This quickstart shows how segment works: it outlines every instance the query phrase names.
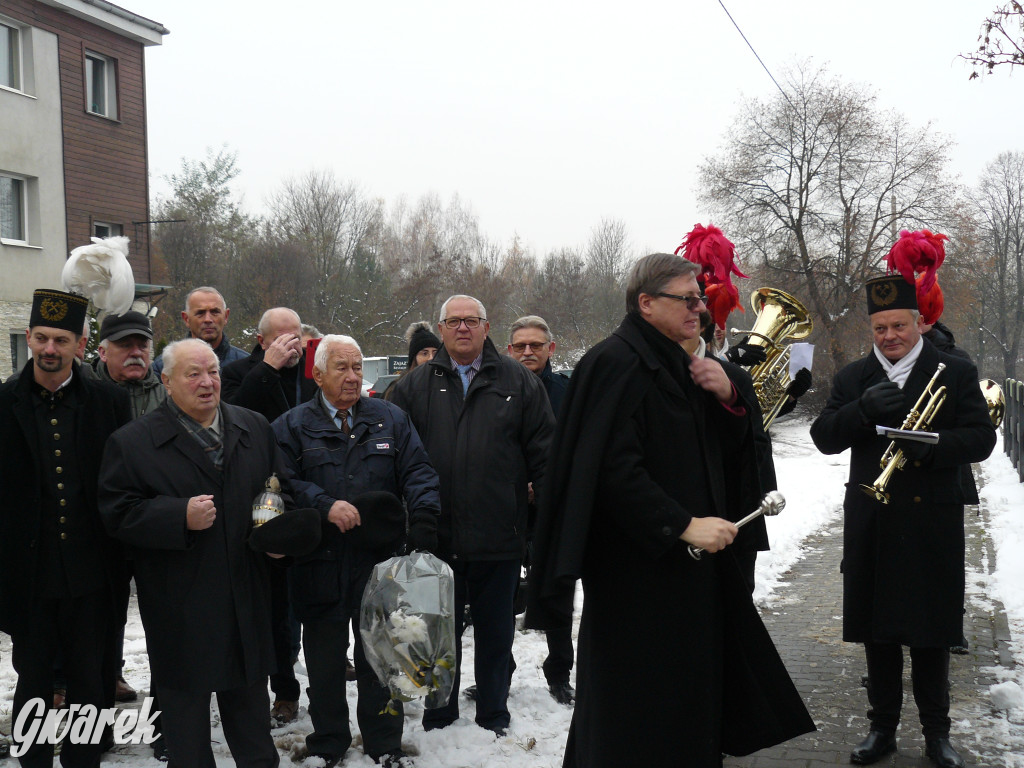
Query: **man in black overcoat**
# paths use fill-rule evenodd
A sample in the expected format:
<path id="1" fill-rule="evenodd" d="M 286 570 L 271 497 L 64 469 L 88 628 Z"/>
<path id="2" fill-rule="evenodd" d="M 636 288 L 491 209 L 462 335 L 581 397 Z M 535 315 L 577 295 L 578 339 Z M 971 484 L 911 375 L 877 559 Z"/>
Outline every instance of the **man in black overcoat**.
<path id="1" fill-rule="evenodd" d="M 962 464 L 987 459 L 997 439 L 979 386 L 977 370 L 969 361 L 942 353 L 920 336 L 915 287 L 898 274 L 867 282 L 867 302 L 874 342 L 872 353 L 837 372 L 827 405 L 810 430 L 818 450 L 830 455 L 851 449 L 849 481 L 845 498 L 843 570 L 844 590 L 843 640 L 864 643 L 867 663 L 870 733 L 851 753 L 851 763 L 870 765 L 894 750 L 902 703 L 903 645 L 910 648 L 914 691 L 929 757 L 941 768 L 957 768 L 965 764 L 949 742 L 948 649 L 961 640 L 964 597 L 964 549 Z M 937 444 L 898 439 L 895 446 L 907 460 L 877 495 L 869 489 L 881 477 L 880 460 L 890 441 L 876 433 L 876 425 L 900 427 L 941 365 L 945 366 L 930 391 L 945 387 L 945 401 L 927 429 L 939 433 Z M 888 504 L 877 498 L 889 494 Z"/>
<path id="2" fill-rule="evenodd" d="M 5 503 L 0 506 L 0 630 L 12 635 L 12 663 L 18 675 L 12 710 L 13 723 L 29 700 L 53 701 L 53 663 L 59 651 L 67 681 L 67 703 L 105 708 L 113 704 L 115 672 L 114 607 L 110 568 L 120 558 L 119 549 L 104 531 L 96 502 L 100 455 L 109 435 L 131 418 L 128 396 L 112 385 L 82 376 L 80 367 L 73 364 L 76 351 L 86 344 L 82 332 L 88 299 L 54 290 L 39 290 L 34 293 L 27 343 L 33 355 L 17 379 L 0 386 L 0 487 L 5 488 Z M 64 766 L 99 766 L 101 744 L 81 744 L 72 739 L 63 748 L 61 759 Z M 22 766 L 52 766 L 53 744 L 35 744 L 21 758 Z"/>
<path id="3" fill-rule="evenodd" d="M 627 287 L 627 314 L 617 331 L 586 354 L 574 371 L 558 425 L 548 478 L 550 495 L 541 497 L 526 626 L 543 629 L 563 621 L 562 598 L 577 577 L 583 579 L 584 599 L 578 645 L 577 701 L 565 751 L 565 766 L 675 765 L 699 768 L 721 765 L 722 754 L 746 754 L 815 729 L 760 619 L 730 546 L 738 529 L 727 519 L 758 504 L 756 495 L 735 492 L 758 484 L 727 482 L 734 472 L 756 473 L 746 405 L 716 360 L 691 358 L 680 343 L 697 335 L 701 302 L 695 266 L 675 255 L 652 254 L 636 262 Z M 699 561 L 688 554 L 687 543 L 707 550 Z"/>
<path id="4" fill-rule="evenodd" d="M 162 406 L 122 428 L 108 440 L 100 477 L 100 509 L 108 530 L 130 548 L 153 677 L 161 705 L 163 731 L 172 767 L 215 768 L 210 743 L 210 695 L 216 691 L 225 736 L 236 764 L 256 768 L 274 768 L 280 763 L 270 732 L 267 675 L 274 670 L 267 557 L 248 548 L 253 502 L 272 473 L 287 477 L 283 459 L 267 419 L 252 411 L 220 402 L 219 359 L 206 342 L 190 338 L 171 344 L 164 350 L 162 378 L 169 394 Z"/>

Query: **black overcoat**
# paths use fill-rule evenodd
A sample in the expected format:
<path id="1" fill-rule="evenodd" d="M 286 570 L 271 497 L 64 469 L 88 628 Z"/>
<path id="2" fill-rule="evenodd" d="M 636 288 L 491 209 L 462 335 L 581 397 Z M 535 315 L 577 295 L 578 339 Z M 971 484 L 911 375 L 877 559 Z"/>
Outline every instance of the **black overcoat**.
<path id="1" fill-rule="evenodd" d="M 832 455 L 851 448 L 849 480 L 844 501 L 844 545 L 842 565 L 844 581 L 844 640 L 851 642 L 894 642 L 913 647 L 950 647 L 961 642 L 964 593 L 964 546 L 963 507 L 966 498 L 960 466 L 988 458 L 997 438 L 978 381 L 977 370 L 970 361 L 944 354 L 924 339 L 921 352 L 902 390 L 904 398 L 903 418 L 911 410 L 941 362 L 947 365 L 936 386 L 945 386 L 947 397 L 930 429 L 941 436 L 929 461 L 907 463 L 886 486 L 893 499 L 887 506 L 860 490 L 860 484 L 872 485 L 881 473 L 879 461 L 890 441 L 876 434 L 875 425 L 863 422 L 858 399 L 871 386 L 888 380 L 874 353 L 846 366 L 835 377 L 828 403 L 811 427 L 811 437 L 821 452 Z"/>
<path id="2" fill-rule="evenodd" d="M 262 414 L 271 423 L 290 409 L 312 399 L 320 389 L 315 381 L 305 376 L 305 352 L 294 369 L 295 378 L 283 377 L 281 372 L 264 362 L 265 351 L 257 344 L 249 357 L 226 364 L 221 372 L 222 386 L 222 401 L 244 407 Z M 293 391 L 286 394 L 286 385 Z"/>
<path id="3" fill-rule="evenodd" d="M 737 492 L 757 484 L 727 481 L 726 477 L 757 473 L 747 414 L 735 415 L 690 382 L 686 392 L 666 370 L 640 330 L 641 320 L 627 317 L 614 334 L 589 352 L 574 371 L 556 435 L 551 464 L 550 495 L 541 499 L 527 626 L 547 628 L 564 621 L 557 599 L 578 575 L 583 579 L 584 601 L 578 644 L 577 703 L 566 749 L 565 766 L 675 765 L 696 768 L 720 765 L 720 753 L 745 754 L 815 729 L 760 619 L 730 548 L 694 561 L 679 537 L 694 516 L 736 517 L 740 509 L 755 507 L 757 499 Z"/>
<path id="4" fill-rule="evenodd" d="M 36 396 L 31 359 L 16 378 L 0 386 L 0 485 L 4 490 L 5 502 L 0 505 L 0 630 L 14 634 L 36 598 L 34 576 L 37 567 L 38 541 L 41 531 L 42 462 L 32 399 Z M 76 564 L 87 560 L 76 560 L 74 553 L 78 547 L 101 548 L 106 552 L 105 562 L 112 564 L 121 558 L 119 546 L 106 535 L 97 508 L 97 480 L 103 447 L 109 436 L 132 418 L 128 395 L 113 385 L 80 375 L 80 368 L 76 364 L 71 385 L 76 390 L 75 448 L 83 493 L 82 515 L 68 520 L 63 531 L 69 536 L 62 545 L 70 579 L 74 580 Z"/>
<path id="5" fill-rule="evenodd" d="M 226 690 L 256 683 L 275 669 L 271 631 L 267 556 L 253 551 L 246 544 L 251 527 L 252 505 L 272 471 L 287 479 L 281 452 L 266 418 L 243 408 L 222 404 L 223 444 L 223 470 L 217 470 L 194 438 L 184 431 L 167 403 L 111 435 L 104 455 L 100 479 L 100 510 L 108 530 L 129 547 L 134 562 L 139 603 L 154 677 L 168 688 L 193 692 Z M 218 513 L 212 528 L 192 532 L 185 527 L 188 498 L 211 493 Z"/>

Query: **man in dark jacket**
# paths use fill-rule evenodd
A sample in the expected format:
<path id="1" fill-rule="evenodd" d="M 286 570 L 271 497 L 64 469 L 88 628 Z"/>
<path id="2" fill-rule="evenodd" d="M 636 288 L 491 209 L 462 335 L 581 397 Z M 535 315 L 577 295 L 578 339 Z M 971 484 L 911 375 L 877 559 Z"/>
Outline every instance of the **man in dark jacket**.
<path id="1" fill-rule="evenodd" d="M 320 510 L 325 531 L 318 549 L 295 562 L 291 569 L 291 599 L 296 615 L 303 624 L 306 666 L 309 677 L 310 712 L 315 730 L 305 739 L 310 755 L 322 758 L 328 767 L 336 765 L 352 743 L 345 687 L 345 664 L 349 623 L 353 626 L 358 694 L 357 715 L 365 753 L 383 765 L 397 767 L 404 756 L 401 747 L 403 716 L 400 702 L 397 715 L 384 711 L 390 697 L 368 663 L 358 634 L 361 598 L 374 564 L 395 554 L 405 540 L 405 520 L 398 521 L 395 536 L 371 536 L 367 531 L 382 529 L 386 522 L 373 518 L 374 510 L 358 507 L 362 493 L 386 491 L 406 501 L 409 523 L 408 548 L 429 551 L 437 549 L 438 477 L 407 414 L 383 399 L 362 397 L 362 353 L 354 338 L 327 334 L 317 349 L 313 371 L 321 395 L 279 417 L 272 425 L 294 477 L 292 485 L 299 505 Z"/>
<path id="2" fill-rule="evenodd" d="M 501 355 L 487 336 L 489 329 L 484 306 L 472 296 L 455 295 L 442 305 L 438 327 L 443 347 L 430 362 L 413 370 L 396 384 L 392 401 L 409 414 L 440 476 L 441 504 L 438 553 L 453 567 L 456 591 L 456 638 L 462 638 L 463 606 L 468 602 L 473 616 L 477 694 L 476 723 L 501 735 L 511 722 L 507 704 L 512 641 L 515 632 L 513 606 L 526 540 L 528 517 L 528 484 L 532 482 L 537 499 L 543 496 L 544 466 L 554 424 L 552 410 L 539 378 L 511 358 Z M 425 729 L 443 728 L 459 718 L 459 674 L 446 707 L 426 710 L 423 721 Z M 461 640 L 457 640 L 457 657 L 461 663 Z"/>
<path id="3" fill-rule="evenodd" d="M 224 332 L 230 313 L 223 296 L 216 288 L 209 286 L 201 286 L 191 290 L 187 295 L 181 317 L 188 330 L 187 338 L 196 338 L 207 342 L 214 350 L 222 367 L 232 362 L 246 358 L 247 354 L 243 349 L 233 346 Z M 158 375 L 163 371 L 163 359 L 154 362 L 153 368 Z"/>
<path id="4" fill-rule="evenodd" d="M 948 649 L 961 639 L 964 596 L 964 546 L 963 507 L 965 496 L 959 465 L 987 459 L 997 438 L 978 384 L 977 370 L 970 362 L 941 353 L 921 337 L 917 324 L 917 299 L 914 286 L 898 274 L 867 282 L 867 307 L 875 342 L 872 353 L 837 372 L 827 405 L 810 430 L 818 450 L 831 455 L 851 448 L 850 473 L 845 500 L 843 569 L 844 583 L 843 640 L 864 643 L 867 663 L 870 733 L 852 752 L 851 763 L 872 764 L 896 749 L 895 735 L 902 707 L 903 646 L 909 646 L 913 669 L 913 686 L 929 757 L 941 768 L 958 768 L 965 764 L 949 742 Z M 881 488 L 871 489 L 880 480 L 879 462 L 890 441 L 876 433 L 876 425 L 898 428 L 929 386 L 934 393 L 940 386 L 946 387 L 946 399 L 927 430 L 939 433 L 937 444 L 899 439 L 895 445 L 907 462 Z"/>
<path id="5" fill-rule="evenodd" d="M 226 402 L 253 410 L 272 422 L 288 410 L 313 398 L 318 390 L 315 380 L 305 376 L 305 354 L 301 343 L 302 325 L 298 314 L 289 308 L 279 307 L 267 310 L 259 320 L 256 346 L 247 358 L 229 364 L 222 370 L 222 398 Z M 270 676 L 270 685 L 275 697 L 271 716 L 276 725 L 284 725 L 297 719 L 300 687 L 293 670 L 293 641 L 287 583 L 287 569 L 273 566 L 270 570 L 275 651 L 277 672 Z"/>
<path id="6" fill-rule="evenodd" d="M 588 352 L 574 370 L 552 451 L 548 496 L 541 498 L 526 626 L 544 629 L 561 621 L 560 595 L 579 577 L 583 579 L 584 601 L 578 645 L 577 701 L 565 751 L 565 766 L 684 765 L 688 768 L 718 768 L 723 753 L 745 754 L 815 729 L 760 619 L 730 546 L 738 530 L 728 519 L 758 504 L 757 494 L 741 495 L 735 473 L 756 474 L 746 405 L 716 360 L 689 357 L 680 343 L 697 335 L 702 302 L 693 264 L 670 254 L 652 254 L 638 261 L 627 284 L 626 317 L 615 333 Z M 688 555 L 687 543 L 707 550 L 700 560 Z"/>
<path id="7" fill-rule="evenodd" d="M 208 344 L 195 338 L 171 343 L 163 352 L 163 380 L 169 396 L 158 409 L 132 422 L 110 437 L 104 454 L 100 482 L 100 509 L 108 530 L 130 548 L 152 672 L 161 706 L 163 734 L 173 765 L 214 768 L 210 742 L 210 695 L 217 692 L 221 721 L 231 754 L 239 765 L 273 768 L 280 763 L 270 732 L 267 676 L 273 669 L 267 557 L 248 548 L 253 502 L 273 472 L 286 478 L 283 456 L 267 421 L 257 413 L 220 402 L 219 360 Z"/>
<path id="8" fill-rule="evenodd" d="M 33 355 L 16 380 L 0 386 L 0 483 L 8 498 L 0 510 L 0 630 L 12 635 L 12 662 L 18 677 L 11 714 L 15 723 L 26 704 L 37 698 L 49 704 L 53 697 L 53 665 L 58 652 L 62 655 L 69 704 L 111 707 L 114 693 L 114 610 L 110 569 L 119 552 L 104 531 L 97 504 L 97 480 L 100 456 L 109 435 L 130 419 L 128 396 L 111 385 L 83 377 L 73 360 L 86 341 L 81 334 L 88 300 L 55 290 L 39 290 L 34 293 L 27 343 Z M 103 745 L 78 743 L 73 739 L 63 747 L 63 765 L 98 766 Z M 29 750 L 21 758 L 22 766 L 51 766 L 54 745 L 21 743 L 15 730 L 15 745 Z"/>
<path id="9" fill-rule="evenodd" d="M 557 422 L 562 402 L 569 385 L 569 378 L 552 370 L 551 359 L 556 346 L 550 328 L 544 319 L 534 314 L 517 319 L 510 327 L 510 340 L 507 348 L 508 354 L 541 378 Z M 571 622 L 574 594 L 567 593 L 565 598 L 569 601 L 565 608 L 570 620 L 561 627 L 546 632 L 548 655 L 542 666 L 551 694 L 560 704 L 570 705 L 574 702 L 575 692 L 569 680 L 574 654 L 571 637 Z M 531 498 L 531 513 L 535 514 L 535 503 Z"/>

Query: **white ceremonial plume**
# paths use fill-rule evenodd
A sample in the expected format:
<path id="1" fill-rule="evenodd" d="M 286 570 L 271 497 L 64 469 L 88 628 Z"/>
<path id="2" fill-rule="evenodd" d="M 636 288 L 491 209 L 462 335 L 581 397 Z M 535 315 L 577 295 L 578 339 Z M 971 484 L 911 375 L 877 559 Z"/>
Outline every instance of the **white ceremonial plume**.
<path id="1" fill-rule="evenodd" d="M 132 269 L 128 261 L 129 240 L 125 235 L 105 238 L 91 238 L 93 244 L 78 247 L 73 250 L 63 269 L 62 282 L 65 291 L 88 297 L 97 309 L 119 315 L 129 310 L 134 299 L 135 287 Z"/>

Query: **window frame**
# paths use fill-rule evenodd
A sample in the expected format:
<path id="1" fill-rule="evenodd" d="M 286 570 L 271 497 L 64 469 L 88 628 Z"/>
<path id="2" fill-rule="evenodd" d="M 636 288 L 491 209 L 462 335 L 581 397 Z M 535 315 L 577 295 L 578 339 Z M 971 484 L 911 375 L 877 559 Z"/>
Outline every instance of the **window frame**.
<path id="1" fill-rule="evenodd" d="M 0 179 L 9 180 L 16 183 L 18 205 L 20 237 L 10 237 L 0 229 L 0 243 L 14 245 L 29 245 L 28 234 L 29 227 L 28 214 L 28 178 L 7 172 L 0 172 Z"/>
<path id="2" fill-rule="evenodd" d="M 24 92 L 23 36 L 21 27 L 8 22 L 5 18 L 0 17 L 0 32 L 7 30 L 6 34 L 10 49 L 8 64 L 14 73 L 11 84 L 0 81 L 0 88 L 21 92 Z"/>
<path id="3" fill-rule="evenodd" d="M 85 91 L 86 113 L 117 121 L 119 113 L 117 60 L 111 57 L 90 49 L 84 49 L 83 72 Z M 103 104 L 102 111 L 94 109 L 96 78 L 95 72 L 97 64 L 102 66 Z"/>
<path id="4" fill-rule="evenodd" d="M 102 221 L 93 219 L 91 227 L 93 237 L 104 238 L 118 236 L 123 236 L 124 230 L 123 224 L 114 223 L 106 221 Z M 97 230 L 102 227 L 107 229 L 107 234 L 102 234 Z"/>

